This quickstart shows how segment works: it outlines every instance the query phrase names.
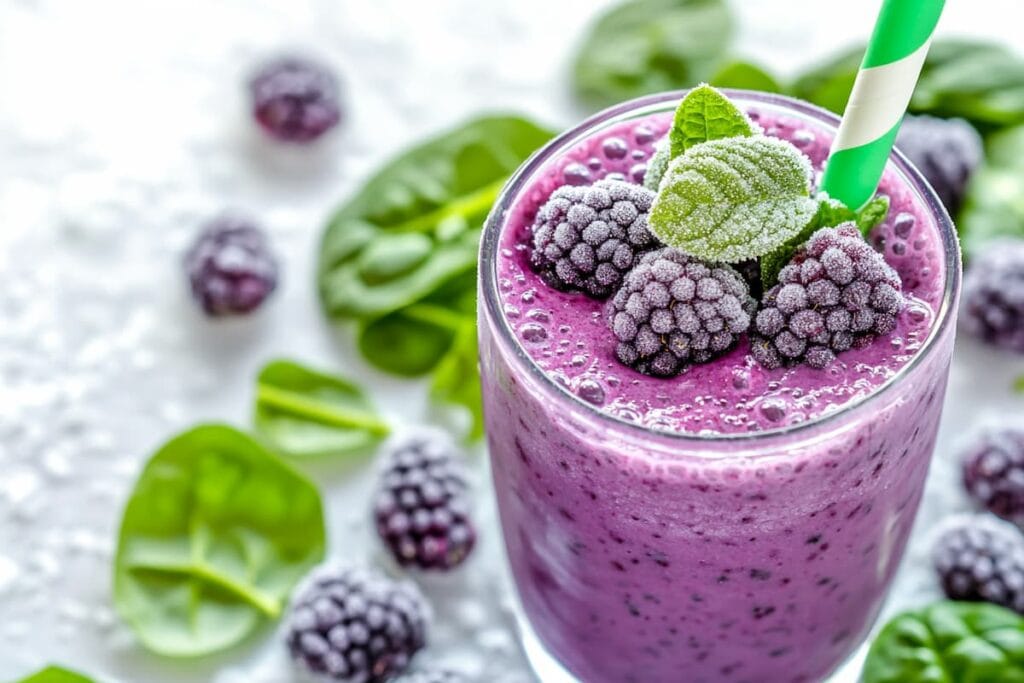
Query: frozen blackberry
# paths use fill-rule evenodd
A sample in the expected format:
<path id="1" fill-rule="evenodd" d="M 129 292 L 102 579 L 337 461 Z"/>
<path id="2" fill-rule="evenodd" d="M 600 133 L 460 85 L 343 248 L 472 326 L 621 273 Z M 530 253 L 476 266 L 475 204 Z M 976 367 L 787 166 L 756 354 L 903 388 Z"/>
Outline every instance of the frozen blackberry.
<path id="1" fill-rule="evenodd" d="M 249 82 L 253 115 L 264 130 L 279 141 L 300 143 L 309 142 L 319 137 L 337 124 L 340 118 L 340 100 L 337 80 L 327 67 L 313 61 L 297 57 L 281 57 L 262 66 Z"/>
<path id="2" fill-rule="evenodd" d="M 964 284 L 962 320 L 966 330 L 988 343 L 1020 353 L 1024 353 L 1024 240 L 999 240 L 989 245 L 971 260 Z"/>
<path id="3" fill-rule="evenodd" d="M 533 230 L 531 266 L 550 287 L 565 291 L 581 291 L 594 299 L 604 299 L 611 295 L 619 285 L 623 276 L 634 264 L 639 255 L 657 247 L 658 243 L 648 228 L 648 213 L 654 198 L 653 192 L 641 186 L 617 180 L 602 180 L 588 187 L 565 186 L 557 188 L 538 213 Z"/>
<path id="4" fill-rule="evenodd" d="M 448 670 L 431 670 L 429 671 L 418 671 L 407 674 L 396 680 L 394 683 L 469 683 L 469 679 L 462 675 Z"/>
<path id="5" fill-rule="evenodd" d="M 926 116 L 906 116 L 897 138 L 897 146 L 923 174 L 949 212 L 954 215 L 961 206 L 968 181 L 983 158 L 983 146 L 981 137 L 969 123 L 961 119 L 943 119 Z"/>
<path id="6" fill-rule="evenodd" d="M 671 247 L 644 254 L 638 263 L 625 277 L 623 284 L 607 306 L 608 323 L 617 341 L 616 355 L 620 362 L 645 374 L 661 377 L 673 377 L 692 364 L 705 362 L 727 351 L 748 328 L 756 304 L 741 276 L 729 266 L 706 264 Z"/>
<path id="7" fill-rule="evenodd" d="M 904 305 L 900 276 L 864 239 L 855 224 L 849 223 L 837 227 L 818 230 L 779 273 L 779 282 L 764 294 L 751 330 L 751 353 L 760 364 L 769 369 L 803 363 L 815 368 L 824 368 L 835 359 L 836 355 L 853 347 L 862 347 L 895 329 L 898 316 Z"/>
<path id="8" fill-rule="evenodd" d="M 422 432 L 395 443 L 385 455 L 384 466 L 374 504 L 377 531 L 399 564 L 427 570 L 448 570 L 462 563 L 474 547 L 476 535 L 470 516 L 470 505 L 467 478 L 461 460 L 462 456 L 447 437 L 439 433 Z"/>
<path id="9" fill-rule="evenodd" d="M 1024 613 L 1024 536 L 1013 526 L 992 518 L 972 517 L 955 522 L 940 536 L 933 549 L 933 562 L 946 595 L 954 600 L 991 602 Z"/>
<path id="10" fill-rule="evenodd" d="M 222 216 L 205 227 L 185 255 L 184 264 L 191 286 L 192 293 L 209 316 L 221 316 L 247 313 L 257 308 L 276 288 L 278 276 L 278 266 L 264 233 L 250 221 L 238 216 Z"/>
<path id="11" fill-rule="evenodd" d="M 985 432 L 968 451 L 963 461 L 963 478 L 966 489 L 975 500 L 989 511 L 1024 528 L 1024 430 L 1012 429 L 1002 429 Z"/>
<path id="12" fill-rule="evenodd" d="M 287 623 L 285 639 L 292 658 L 300 667 L 326 681 L 340 681 L 348 683 L 384 683 L 405 670 L 414 654 L 425 645 L 429 608 L 418 589 L 410 582 L 395 581 L 375 570 L 335 565 L 324 565 L 314 570 L 295 594 Z"/>

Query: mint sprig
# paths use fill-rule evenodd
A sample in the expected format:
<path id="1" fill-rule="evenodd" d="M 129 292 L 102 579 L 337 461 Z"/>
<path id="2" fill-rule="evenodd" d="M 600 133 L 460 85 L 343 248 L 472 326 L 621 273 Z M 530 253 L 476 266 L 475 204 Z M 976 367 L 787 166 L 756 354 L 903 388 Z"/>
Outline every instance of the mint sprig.
<path id="1" fill-rule="evenodd" d="M 694 146 L 711 141 L 725 138 L 754 136 L 759 132 L 746 115 L 723 94 L 716 89 L 706 84 L 701 84 L 690 91 L 682 100 L 675 114 L 672 128 L 669 133 L 669 147 L 671 158 L 679 157 Z"/>
<path id="2" fill-rule="evenodd" d="M 810 161 L 789 143 L 773 138 L 757 136 L 713 140 L 690 147 L 685 153 L 671 161 L 651 210 L 649 220 L 650 229 L 664 243 L 703 260 L 732 263 L 757 257 L 772 251 L 800 233 L 818 210 L 818 203 L 810 197 Z"/>
<path id="3" fill-rule="evenodd" d="M 859 211 L 855 212 L 842 203 L 829 197 L 823 193 L 817 197 L 818 207 L 812 218 L 799 233 L 772 251 L 763 255 L 760 260 L 761 280 L 764 290 L 770 289 L 777 281 L 779 272 L 789 262 L 800 246 L 808 240 L 817 230 L 827 227 L 834 227 L 851 221 L 856 224 L 866 238 L 872 229 L 886 219 L 890 204 L 889 198 L 883 195 L 877 196 Z"/>

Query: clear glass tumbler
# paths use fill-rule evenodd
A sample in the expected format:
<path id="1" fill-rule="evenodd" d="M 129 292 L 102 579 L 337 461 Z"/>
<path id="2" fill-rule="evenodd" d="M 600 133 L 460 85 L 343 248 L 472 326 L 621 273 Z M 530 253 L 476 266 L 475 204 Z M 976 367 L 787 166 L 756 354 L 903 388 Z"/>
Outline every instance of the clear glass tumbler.
<path id="1" fill-rule="evenodd" d="M 833 671 L 867 636 L 902 554 L 919 503 L 937 432 L 952 352 L 960 274 L 958 246 L 952 222 L 920 174 L 896 152 L 888 169 L 916 200 L 939 235 L 941 274 L 933 273 L 941 297 L 928 338 L 907 365 L 873 393 L 804 423 L 766 431 L 723 435 L 681 434 L 650 429 L 605 414 L 547 376 L 531 359 L 502 312 L 496 268 L 504 224 L 522 193 L 581 141 L 617 125 L 674 109 L 683 93 L 667 93 L 622 104 L 597 115 L 552 141 L 515 174 L 503 191 L 487 223 L 481 253 L 479 332 L 487 435 L 506 549 L 516 586 L 528 650 L 542 680 L 579 680 L 587 683 L 737 681 L 819 681 Z M 838 118 L 818 108 L 781 96 L 732 91 L 737 103 L 794 119 L 827 136 L 833 136 Z"/>

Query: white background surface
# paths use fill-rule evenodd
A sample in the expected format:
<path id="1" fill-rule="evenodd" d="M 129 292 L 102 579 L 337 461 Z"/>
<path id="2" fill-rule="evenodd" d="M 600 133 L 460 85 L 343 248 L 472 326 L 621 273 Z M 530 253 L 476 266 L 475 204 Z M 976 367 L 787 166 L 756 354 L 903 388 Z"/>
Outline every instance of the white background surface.
<path id="1" fill-rule="evenodd" d="M 230 653 L 195 662 L 164 661 L 141 650 L 110 609 L 110 558 L 121 507 L 143 460 L 170 435 L 200 419 L 248 424 L 254 371 L 269 357 L 288 355 L 359 378 L 371 387 L 381 409 L 395 420 L 427 419 L 424 387 L 377 374 L 361 364 L 346 334 L 331 333 L 318 311 L 312 281 L 316 246 L 327 213 L 382 161 L 413 140 L 486 109 L 520 110 L 561 129 L 581 118 L 567 89 L 567 58 L 590 16 L 609 2 L 592 0 L 288 0 L 179 0 L 175 2 L 0 0 L 0 681 L 16 677 L 52 659 L 102 678 L 135 683 L 283 683 L 289 679 L 271 626 Z M 177 259 L 201 222 L 225 208 L 249 210 L 268 228 L 284 263 L 282 288 L 258 317 L 211 324 L 199 315 L 186 294 Z M 941 515 L 964 507 L 952 462 L 958 445 L 980 423 L 1024 413 L 1024 397 L 1011 398 L 1009 381 L 1024 371 L 1024 362 L 960 340 L 940 445 L 915 539 L 893 598 L 898 605 L 926 601 L 935 591 L 924 556 L 929 529 Z M 429 588 L 443 616 L 427 659 L 457 665 L 478 680 L 509 683 L 530 681 L 494 588 L 503 585 L 489 500 L 482 486 L 483 545 L 464 577 Z M 346 119 L 335 136 L 311 151 L 282 150 L 257 136 L 246 114 L 243 82 L 252 63 L 289 47 L 316 54 L 336 67 L 346 86 Z M 869 33 L 876 3 L 799 0 L 737 0 L 742 23 L 739 55 L 754 56 L 785 74 Z M 372 560 L 372 539 L 365 518 L 369 463 L 324 463 L 308 468 L 321 484 L 329 507 L 331 555 L 342 559 Z M 939 32 L 1002 37 L 1024 49 L 1020 0 L 950 0 Z"/>

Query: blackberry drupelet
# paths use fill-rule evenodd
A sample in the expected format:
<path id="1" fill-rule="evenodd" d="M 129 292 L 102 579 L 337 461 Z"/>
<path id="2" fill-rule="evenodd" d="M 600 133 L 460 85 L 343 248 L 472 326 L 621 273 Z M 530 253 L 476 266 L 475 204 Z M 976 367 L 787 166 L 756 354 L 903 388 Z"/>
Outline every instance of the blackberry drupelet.
<path id="1" fill-rule="evenodd" d="M 448 437 L 438 432 L 422 432 L 395 443 L 385 456 L 384 466 L 374 504 L 376 526 L 379 534 L 399 564 L 427 570 L 448 570 L 462 563 L 474 547 L 476 534 L 470 515 L 468 484 L 460 454 Z"/>
<path id="2" fill-rule="evenodd" d="M 340 98 L 337 80 L 325 66 L 304 58 L 292 57 L 282 57 L 263 65 L 249 82 L 253 114 L 261 126 L 268 134 L 281 141 L 299 143 L 311 142 L 336 125 L 340 118 Z"/>
<path id="3" fill-rule="evenodd" d="M 247 313 L 257 308 L 276 288 L 278 277 L 278 265 L 263 232 L 247 219 L 237 216 L 225 215 L 208 224 L 201 232 L 184 257 L 184 266 L 189 279 L 193 295 L 207 314 L 213 317 Z"/>
<path id="4" fill-rule="evenodd" d="M 801 362 L 816 368 L 824 368 L 835 359 L 836 355 L 853 347 L 862 347 L 895 329 L 897 318 L 904 305 L 901 280 L 895 270 L 863 239 L 856 225 L 849 223 L 837 227 L 818 230 L 779 273 L 779 282 L 765 293 L 751 329 L 751 353 L 762 366 L 772 369 Z"/>
<path id="5" fill-rule="evenodd" d="M 664 248 L 642 256 L 639 262 L 625 277 L 623 284 L 606 307 L 608 323 L 617 341 L 616 354 L 620 362 L 642 373 L 662 377 L 673 377 L 692 364 L 706 362 L 728 350 L 749 327 L 756 302 L 750 297 L 748 287 L 739 274 L 729 266 L 706 264 L 672 248 Z"/>
<path id="6" fill-rule="evenodd" d="M 339 681 L 347 683 L 384 683 L 405 670 L 414 654 L 425 645 L 429 608 L 414 583 L 393 581 L 376 570 L 325 564 L 314 570 L 297 591 L 290 610 L 285 637 L 290 654 L 297 665 L 325 681 Z"/>
<path id="7" fill-rule="evenodd" d="M 586 187 L 563 186 L 555 190 L 538 213 L 533 230 L 531 266 L 550 287 L 565 291 L 581 291 L 594 299 L 604 299 L 611 295 L 640 255 L 659 246 L 648 227 L 648 213 L 654 198 L 653 192 L 641 186 L 617 180 L 603 180 Z"/>
<path id="8" fill-rule="evenodd" d="M 895 144 L 917 167 L 936 191 L 940 199 L 950 213 L 955 214 L 961 206 L 969 179 L 983 159 L 983 144 L 980 134 L 964 119 L 944 119 L 927 116 L 908 116 L 904 119 Z"/>
<path id="9" fill-rule="evenodd" d="M 1024 528 L 1024 430 L 1014 429 L 1000 429 L 984 433 L 968 451 L 963 461 L 963 479 L 965 487 L 972 498 L 989 511 Z"/>
<path id="10" fill-rule="evenodd" d="M 963 294 L 963 325 L 970 333 L 991 344 L 1024 354 L 1024 240 L 999 240 L 992 243 L 971 259 L 965 280 Z"/>
<path id="11" fill-rule="evenodd" d="M 955 523 L 940 536 L 933 550 L 933 562 L 946 595 L 953 600 L 992 602 L 1024 614 L 1024 537 L 1019 530 L 1007 523 L 991 518 L 971 517 Z"/>
<path id="12" fill-rule="evenodd" d="M 469 679 L 462 675 L 448 670 L 431 670 L 427 671 L 420 671 L 408 673 L 400 678 L 396 679 L 394 683 L 469 683 Z"/>

